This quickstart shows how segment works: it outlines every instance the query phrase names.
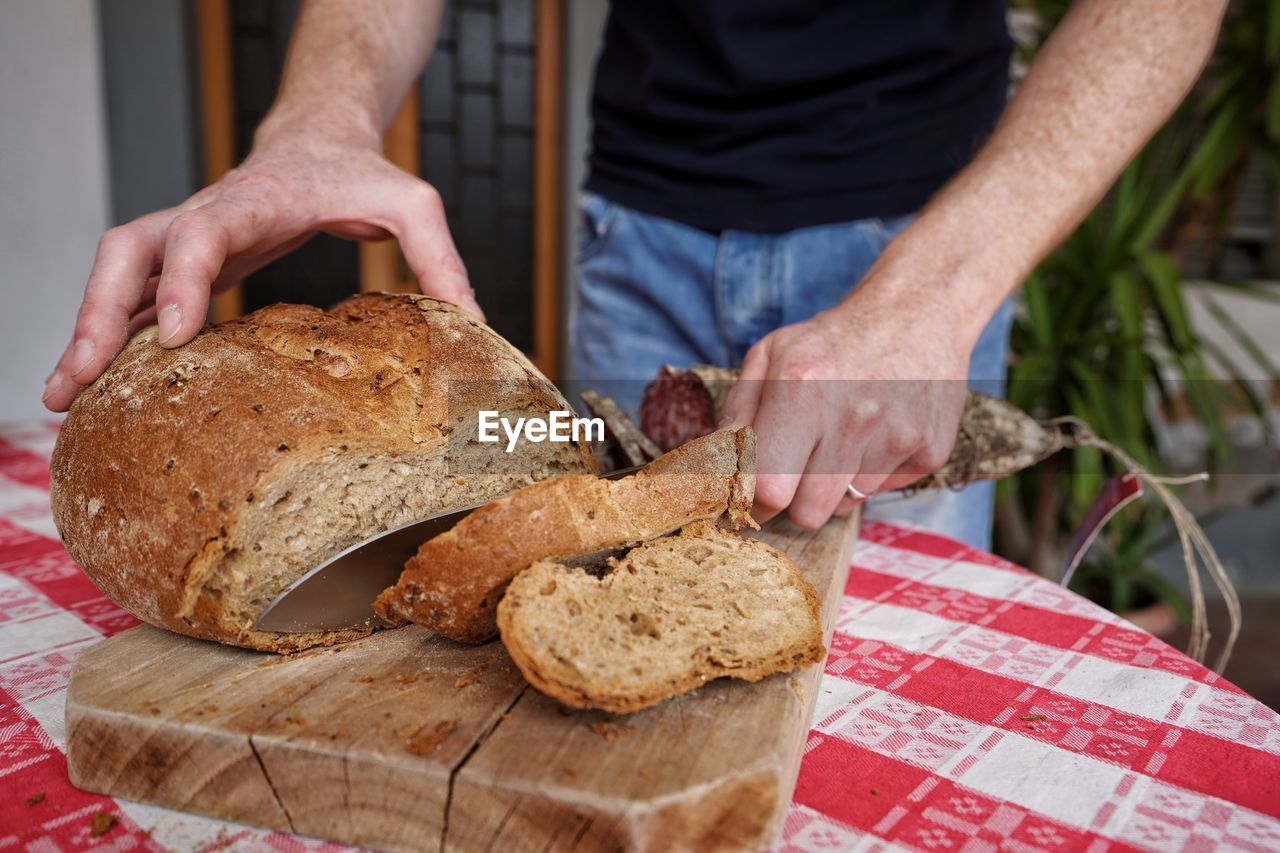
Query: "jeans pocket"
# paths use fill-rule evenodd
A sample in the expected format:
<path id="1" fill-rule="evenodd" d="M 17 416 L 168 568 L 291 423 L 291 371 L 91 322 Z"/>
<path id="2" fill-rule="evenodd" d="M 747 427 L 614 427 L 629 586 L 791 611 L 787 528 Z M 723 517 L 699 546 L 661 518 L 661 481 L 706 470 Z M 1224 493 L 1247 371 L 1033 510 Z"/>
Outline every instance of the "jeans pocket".
<path id="1" fill-rule="evenodd" d="M 578 264 L 589 259 L 600 252 L 604 247 L 612 230 L 612 226 L 618 210 L 617 205 L 594 193 L 584 191 L 580 197 L 578 207 L 578 219 L 575 229 L 575 244 Z"/>
<path id="2" fill-rule="evenodd" d="M 916 214 L 909 214 L 875 220 L 877 228 L 883 247 L 894 239 L 914 221 Z"/>

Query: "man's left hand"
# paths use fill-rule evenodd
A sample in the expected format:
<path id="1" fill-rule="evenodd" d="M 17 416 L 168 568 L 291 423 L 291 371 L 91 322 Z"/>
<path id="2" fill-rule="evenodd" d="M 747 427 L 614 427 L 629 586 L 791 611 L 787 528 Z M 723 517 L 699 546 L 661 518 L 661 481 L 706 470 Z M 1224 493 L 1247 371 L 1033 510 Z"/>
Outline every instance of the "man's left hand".
<path id="1" fill-rule="evenodd" d="M 725 401 L 721 426 L 753 425 L 758 435 L 757 483 L 753 515 L 762 522 L 786 508 L 797 525 L 817 529 L 834 514 L 844 514 L 859 502 L 846 491 L 850 484 L 863 495 L 902 488 L 944 465 L 952 449 L 966 394 L 966 378 L 971 347 L 941 321 L 932 322 L 897 302 L 864 292 L 865 285 L 839 305 L 804 322 L 779 328 L 756 343 L 745 357 L 741 376 Z"/>

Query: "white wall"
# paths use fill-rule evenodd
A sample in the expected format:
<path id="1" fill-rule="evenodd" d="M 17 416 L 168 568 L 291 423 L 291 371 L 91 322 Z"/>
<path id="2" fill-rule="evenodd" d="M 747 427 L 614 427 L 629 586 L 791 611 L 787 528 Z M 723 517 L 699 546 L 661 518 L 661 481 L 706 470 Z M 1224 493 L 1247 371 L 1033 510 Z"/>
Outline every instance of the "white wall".
<path id="1" fill-rule="evenodd" d="M 1189 282 L 1185 287 L 1191 323 L 1202 340 L 1214 346 L 1238 368 L 1246 379 L 1267 380 L 1266 372 L 1257 363 L 1247 347 L 1239 342 L 1236 330 L 1224 325 L 1212 312 L 1209 305 L 1214 302 L 1253 342 L 1271 364 L 1280 366 L 1280 304 L 1249 295 L 1236 293 L 1205 283 Z M 1270 291 L 1273 298 L 1280 298 L 1280 289 L 1271 284 Z"/>
<path id="2" fill-rule="evenodd" d="M 97 22 L 92 0 L 57 0 L 53 2 L 0 2 L 0 420 L 46 417 L 40 402 L 43 382 L 67 342 L 98 238 L 107 226 L 108 194 Z"/>

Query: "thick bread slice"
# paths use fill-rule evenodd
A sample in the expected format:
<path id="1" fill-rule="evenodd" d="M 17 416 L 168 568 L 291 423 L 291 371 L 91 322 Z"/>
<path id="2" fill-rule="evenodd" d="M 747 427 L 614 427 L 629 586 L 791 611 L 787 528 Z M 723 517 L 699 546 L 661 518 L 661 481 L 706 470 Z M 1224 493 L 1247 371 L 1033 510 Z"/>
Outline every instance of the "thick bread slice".
<path id="1" fill-rule="evenodd" d="M 606 481 L 593 476 L 562 476 L 531 485 L 474 511 L 450 530 L 424 543 L 408 562 L 397 584 L 383 592 L 374 606 L 383 617 L 409 619 L 458 641 L 480 643 L 496 637 L 495 606 L 511 578 L 537 560 L 591 557 L 673 532 L 694 521 L 724 517 L 735 528 L 751 522 L 749 512 L 754 495 L 754 434 L 750 428 L 717 431 L 663 455 L 633 476 Z"/>
<path id="2" fill-rule="evenodd" d="M 510 454 L 475 441 L 479 408 L 530 416 L 568 408 L 567 402 L 521 353 L 487 327 L 446 303 L 411 295 L 365 294 L 326 310 L 300 305 L 275 305 L 203 330 L 192 342 L 173 350 L 158 346 L 154 327 L 135 336 L 102 377 L 78 395 L 61 430 L 52 461 L 52 506 L 57 526 L 72 556 L 107 596 L 144 621 L 182 633 L 265 650 L 284 651 L 361 636 L 368 629 L 292 634 L 253 631 L 252 624 L 280 590 L 327 556 L 378 532 L 441 510 L 492 498 L 549 475 L 595 471 L 593 457 L 585 443 L 522 443 Z"/>
<path id="3" fill-rule="evenodd" d="M 754 681 L 772 673 L 786 671 L 824 659 L 817 594 L 785 554 L 759 540 L 744 540 L 704 522 L 685 528 L 680 534 L 643 544 L 611 564 L 613 571 L 602 577 L 551 561 L 540 561 L 514 578 L 497 610 L 502 642 L 529 682 L 540 691 L 571 706 L 629 713 L 697 688 L 708 680 L 724 676 Z"/>

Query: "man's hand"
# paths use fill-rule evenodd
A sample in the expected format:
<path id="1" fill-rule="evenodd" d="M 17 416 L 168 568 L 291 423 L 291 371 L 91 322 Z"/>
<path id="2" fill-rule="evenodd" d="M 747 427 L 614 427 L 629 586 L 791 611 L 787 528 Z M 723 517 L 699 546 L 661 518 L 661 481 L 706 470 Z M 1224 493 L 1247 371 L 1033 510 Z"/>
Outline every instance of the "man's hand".
<path id="1" fill-rule="evenodd" d="M 188 342 L 203 325 L 210 296 L 303 243 L 319 230 L 355 240 L 397 238 L 425 293 L 459 305 L 482 319 L 463 266 L 449 233 L 439 195 L 431 186 L 393 166 L 371 147 L 297 140 L 287 144 L 282 140 L 254 153 L 244 164 L 177 207 L 154 213 L 107 232 L 100 242 L 72 339 L 46 385 L 44 403 L 53 411 L 65 410 L 81 387 L 95 381 L 135 331 L 157 322 L 160 345 L 174 347 Z"/>
<path id="2" fill-rule="evenodd" d="M 444 0 L 306 0 L 298 16 L 278 98 L 256 133 L 253 151 L 241 166 L 177 207 L 154 213 L 109 231 L 100 242 L 71 341 L 45 385 L 44 404 L 53 411 L 66 410 L 79 390 L 99 377 L 135 330 L 156 322 L 161 346 L 178 347 L 191 339 L 203 324 L 210 295 L 302 244 L 319 231 L 353 239 L 398 239 L 409 266 L 425 292 L 482 316 L 447 227 L 439 195 L 428 184 L 394 167 L 381 156 L 381 133 L 433 50 Z"/>
<path id="3" fill-rule="evenodd" d="M 723 425 L 753 425 L 758 435 L 755 517 L 762 522 L 788 507 L 791 518 L 803 527 L 818 528 L 835 513 L 845 513 L 858 503 L 847 494 L 848 484 L 867 495 L 903 487 L 944 465 L 951 451 L 966 395 L 965 380 L 971 345 L 940 325 L 933 328 L 915 312 L 876 297 L 869 288 L 865 295 L 857 292 L 840 305 L 805 322 L 777 329 L 752 347 L 743 363 L 742 374 L 725 401 Z"/>
<path id="4" fill-rule="evenodd" d="M 1082 220 L 1126 164 L 1184 97 L 1212 49 L 1226 0 L 1077 0 L 1038 54 L 991 139 L 965 169 L 931 200 L 912 224 L 891 243 L 858 288 L 835 309 L 766 336 L 748 354 L 741 379 L 724 405 L 731 424 L 754 424 L 759 434 L 756 515 L 765 518 L 788 506 L 795 521 L 812 528 L 853 503 L 843 497 L 849 481 L 864 495 L 900 487 L 940 466 L 948 456 L 962 408 L 969 353 L 989 318 L 1041 259 Z"/>

